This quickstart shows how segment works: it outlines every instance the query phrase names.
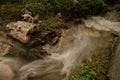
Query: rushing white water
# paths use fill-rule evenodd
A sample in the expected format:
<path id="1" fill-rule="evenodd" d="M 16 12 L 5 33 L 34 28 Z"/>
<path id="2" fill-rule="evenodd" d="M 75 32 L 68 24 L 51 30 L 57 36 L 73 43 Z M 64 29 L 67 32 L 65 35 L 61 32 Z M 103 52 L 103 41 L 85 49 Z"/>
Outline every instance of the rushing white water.
<path id="1" fill-rule="evenodd" d="M 31 63 L 22 67 L 21 68 L 19 71 L 19 76 L 20 80 L 23 80 L 29 76 L 31 77 L 31 80 L 47 80 L 49 79 L 45 76 L 53 74 L 52 75 L 51 79 L 48 80 L 61 80 L 64 79 L 69 76 L 70 76 L 70 75 L 76 68 L 81 66 L 83 61 L 88 59 L 97 45 L 98 40 L 96 39 L 100 37 L 99 31 L 98 33 L 97 31 L 86 28 L 85 29 L 82 25 L 78 25 L 78 26 L 75 27 L 77 28 L 72 28 L 68 33 L 72 31 L 73 32 L 73 36 L 72 34 L 71 37 L 72 38 L 74 39 L 72 41 L 69 41 L 70 40 L 72 39 L 68 38 L 70 39 L 67 41 L 71 42 L 68 44 L 70 45 L 65 44 L 62 46 L 66 45 L 70 47 L 64 51 L 63 52 L 62 54 L 53 53 L 52 55 L 47 58 L 43 60 L 40 60 L 34 61 Z M 57 79 L 53 77 L 56 77 L 57 76 Z M 71 35 L 67 35 L 69 36 Z M 94 43 L 93 41 L 94 39 Z M 99 44 L 98 46 L 100 46 Z M 56 75 L 57 73 L 58 75 Z"/>
<path id="2" fill-rule="evenodd" d="M 96 29 L 96 30 L 103 31 L 110 31 L 115 34 L 120 35 L 120 22 L 113 22 L 105 19 L 105 18 L 98 16 L 100 17 L 91 17 L 90 19 L 84 20 L 83 20 L 86 26 L 87 27 L 92 28 L 92 27 Z"/>

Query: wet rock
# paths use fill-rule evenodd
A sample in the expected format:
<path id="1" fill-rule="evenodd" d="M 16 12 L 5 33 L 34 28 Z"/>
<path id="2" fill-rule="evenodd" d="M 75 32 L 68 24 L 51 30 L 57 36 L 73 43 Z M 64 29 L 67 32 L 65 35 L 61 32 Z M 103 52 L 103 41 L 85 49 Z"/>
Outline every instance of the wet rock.
<path id="1" fill-rule="evenodd" d="M 0 55 L 2 53 L 3 54 L 4 53 L 4 55 L 2 55 L 2 56 L 19 56 L 19 57 L 22 56 L 22 54 L 25 54 L 26 52 L 25 48 L 23 47 L 23 45 L 19 42 L 14 39 L 8 36 L 7 33 L 4 32 L 2 31 L 0 31 L 0 47 L 2 48 L 0 50 L 1 50 Z M 3 48 L 5 48 L 3 49 Z M 0 56 L 1 56 L 1 55 Z"/>
<path id="2" fill-rule="evenodd" d="M 116 22 L 120 21 L 120 11 L 112 10 L 114 11 L 107 12 L 105 16 L 106 19 L 112 21 Z"/>
<path id="3" fill-rule="evenodd" d="M 18 21 L 16 22 L 12 22 L 8 24 L 7 23 L 7 28 L 10 30 L 9 35 L 23 43 L 28 43 L 30 39 L 29 33 L 32 33 L 36 28 L 36 24 L 34 24 L 22 21 Z"/>
<path id="4" fill-rule="evenodd" d="M 38 47 L 30 48 L 29 50 L 29 54 L 25 54 L 24 56 L 26 56 L 28 60 L 32 61 L 31 60 L 41 59 L 48 55 L 49 54 L 45 51 L 47 50 L 45 50 L 40 46 L 36 46 Z"/>
<path id="5" fill-rule="evenodd" d="M 106 19 L 100 16 L 96 16 L 98 17 L 95 16 L 93 17 L 92 17 L 88 19 L 85 20 L 85 18 L 83 21 L 86 27 L 91 28 L 93 28 L 99 31 L 105 31 L 110 32 L 116 35 L 120 36 L 120 22 L 114 22 Z"/>
<path id="6" fill-rule="evenodd" d="M 14 77 L 14 73 L 13 72 L 8 65 L 1 63 L 0 64 L 0 80 L 13 80 Z"/>
<path id="7" fill-rule="evenodd" d="M 8 53 L 10 49 L 10 45 L 2 42 L 0 42 L 0 56 L 5 56 L 7 53 L 8 55 Z"/>
<path id="8" fill-rule="evenodd" d="M 113 56 L 111 61 L 111 65 L 108 73 L 108 78 L 109 76 L 110 80 L 120 80 L 120 38 L 116 44 L 117 44 L 117 45 L 113 54 Z"/>
<path id="9" fill-rule="evenodd" d="M 11 58 L 9 57 L 10 58 L 6 57 L 0 57 L 0 80 L 17 80 L 15 79 L 14 79 L 16 74 L 15 74 L 20 67 L 26 63 L 23 59 L 16 58 L 12 57 Z"/>
<path id="10" fill-rule="evenodd" d="M 19 76 L 17 80 L 63 80 L 63 77 L 65 77 L 65 75 L 62 75 L 60 69 L 61 71 L 61 67 L 64 65 L 62 63 L 53 59 L 52 60 L 50 59 L 45 59 L 43 60 L 38 60 L 34 61 L 29 64 L 25 65 L 20 68 L 18 72 L 19 74 Z"/>

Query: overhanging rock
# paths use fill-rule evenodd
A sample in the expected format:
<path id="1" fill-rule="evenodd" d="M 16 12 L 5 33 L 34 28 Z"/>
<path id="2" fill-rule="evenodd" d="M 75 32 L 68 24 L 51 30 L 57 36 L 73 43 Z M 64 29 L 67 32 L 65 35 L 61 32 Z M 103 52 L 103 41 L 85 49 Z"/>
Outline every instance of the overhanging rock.
<path id="1" fill-rule="evenodd" d="M 9 35 L 23 43 L 28 43 L 30 39 L 30 37 L 29 33 L 33 33 L 31 32 L 35 31 L 36 28 L 36 24 L 34 24 L 22 21 L 18 21 L 16 22 L 12 22 L 7 24 L 7 28 L 10 30 Z"/>

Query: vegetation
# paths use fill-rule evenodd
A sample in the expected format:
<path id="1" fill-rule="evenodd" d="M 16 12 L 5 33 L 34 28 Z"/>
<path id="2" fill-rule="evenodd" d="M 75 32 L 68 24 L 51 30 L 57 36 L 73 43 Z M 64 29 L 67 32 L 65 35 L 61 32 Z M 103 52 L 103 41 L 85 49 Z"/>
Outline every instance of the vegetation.
<path id="1" fill-rule="evenodd" d="M 18 13 L 20 9 L 19 10 L 19 6 L 10 4 L 9 3 L 5 5 L 0 5 L 0 16 L 2 19 L 2 21 L 8 22 L 12 20 L 15 20 Z"/>
<path id="2" fill-rule="evenodd" d="M 31 45 L 40 45 L 38 44 L 33 44 L 35 43 L 39 43 L 43 45 L 47 43 L 48 44 L 53 44 L 55 43 L 51 41 L 56 37 L 60 37 L 61 35 L 61 29 L 66 29 L 70 27 L 70 24 L 65 22 L 65 21 L 56 17 L 52 17 L 45 20 L 42 20 L 42 21 L 38 27 L 38 31 L 32 34 L 30 34 L 32 39 L 30 42 Z"/>
<path id="3" fill-rule="evenodd" d="M 45 17 L 45 16 L 49 15 L 47 16 L 52 16 L 58 13 L 58 12 L 62 13 L 64 17 L 69 17 L 67 18 L 75 17 L 79 17 L 89 15 L 94 15 L 105 12 L 106 11 L 106 7 L 105 0 L 43 0 L 39 1 L 27 1 L 25 2 L 25 6 L 30 9 L 36 14 L 39 14 Z"/>
<path id="4" fill-rule="evenodd" d="M 94 64 L 88 64 L 84 66 L 80 69 L 80 73 L 77 75 L 71 77 L 70 80 L 93 80 L 94 78 L 97 74 L 95 66 L 92 65 Z"/>
<path id="5" fill-rule="evenodd" d="M 17 16 L 17 15 L 21 9 L 25 7 L 29 9 L 35 14 L 39 14 L 41 19 L 45 19 L 51 16 L 55 16 L 57 13 L 61 13 L 64 19 L 69 19 L 75 17 L 82 17 L 90 15 L 95 15 L 99 14 L 104 13 L 107 9 L 108 4 L 112 3 L 116 3 L 114 2 L 118 0 L 1 0 L 0 3 L 0 13 L 1 21 L 4 21 L 6 23 L 12 20 L 15 20 Z"/>

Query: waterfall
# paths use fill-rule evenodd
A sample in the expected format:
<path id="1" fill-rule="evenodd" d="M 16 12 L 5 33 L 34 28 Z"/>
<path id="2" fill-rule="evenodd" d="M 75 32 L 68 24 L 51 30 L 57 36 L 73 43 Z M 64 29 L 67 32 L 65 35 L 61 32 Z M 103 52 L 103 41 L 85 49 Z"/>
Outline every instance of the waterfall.
<path id="1" fill-rule="evenodd" d="M 91 58 L 91 57 L 96 49 L 100 49 L 104 47 L 105 43 L 109 40 L 107 38 L 113 34 L 114 34 L 119 36 L 120 32 L 120 22 L 115 22 L 108 20 L 103 17 L 97 16 L 93 17 L 91 17 L 87 19 L 83 19 L 83 23 L 82 24 L 74 25 L 69 29 L 68 30 L 64 30 L 62 31 L 62 35 L 58 42 L 56 46 L 50 46 L 48 47 L 44 46 L 44 47 L 51 55 L 48 56 L 43 59 L 33 61 L 23 65 L 19 67 L 19 68 L 15 73 L 12 68 L 11 71 L 12 72 L 8 74 L 14 74 L 12 75 L 7 77 L 11 77 L 8 79 L 3 79 L 1 78 L 4 73 L 0 73 L 0 80 L 22 80 L 66 80 L 74 71 L 82 66 L 85 62 L 93 60 Z M 7 60 L 7 58 L 1 58 L 0 61 L 0 72 L 2 68 L 3 70 L 3 63 L 6 68 L 11 68 L 8 63 L 10 63 L 9 61 L 5 61 L 7 62 L 6 64 L 4 60 Z M 17 59 L 9 59 L 13 61 Z M 108 32 L 112 34 L 107 34 Z M 13 79 L 14 78 L 16 79 Z"/>

